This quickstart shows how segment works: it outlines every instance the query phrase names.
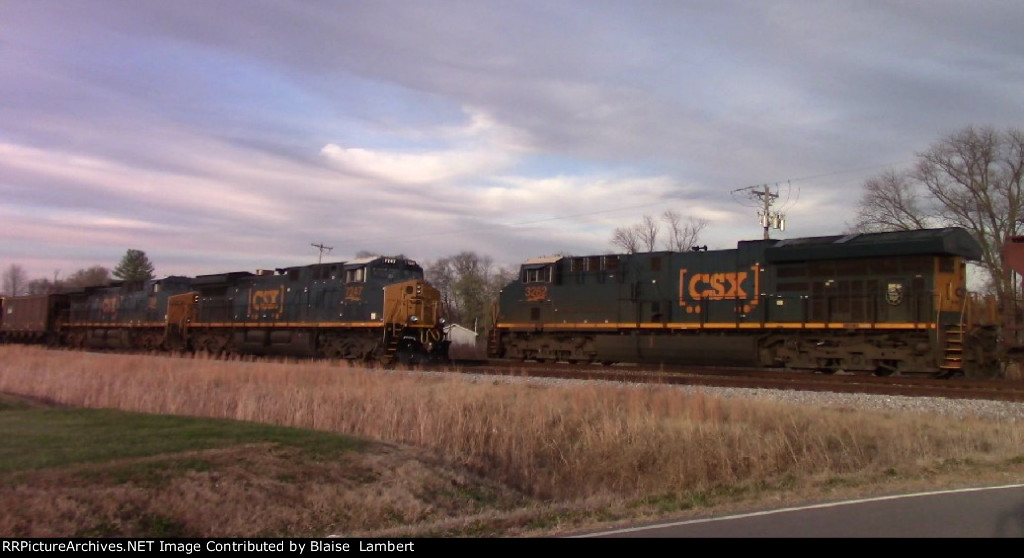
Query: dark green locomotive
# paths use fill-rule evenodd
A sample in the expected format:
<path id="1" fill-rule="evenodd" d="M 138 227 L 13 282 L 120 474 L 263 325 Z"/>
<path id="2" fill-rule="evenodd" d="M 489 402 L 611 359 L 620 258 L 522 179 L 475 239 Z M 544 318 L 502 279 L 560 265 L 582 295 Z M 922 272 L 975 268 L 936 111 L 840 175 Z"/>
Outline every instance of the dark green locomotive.
<path id="1" fill-rule="evenodd" d="M 444 335 L 439 292 L 423 280 L 423 269 L 413 260 L 384 257 L 370 257 L 343 262 L 326 263 L 251 273 L 241 272 L 200 276 L 191 281 L 195 293 L 175 301 L 177 307 L 173 313 L 193 348 L 212 354 L 232 353 L 396 361 L 410 363 L 447 359 L 447 342 Z"/>
<path id="2" fill-rule="evenodd" d="M 540 258 L 523 263 L 519 278 L 502 290 L 488 347 L 491 357 L 545 361 L 783 367 L 834 372 L 984 374 L 994 365 L 995 345 L 991 330 L 971 315 L 971 298 L 966 288 L 966 261 L 980 259 L 981 248 L 964 228 L 941 229 L 738 242 L 737 249 Z"/>
<path id="3" fill-rule="evenodd" d="M 0 341 L 43 342 L 75 348 L 193 352 L 216 356 L 238 354 L 357 359 L 408 364 L 447 361 L 449 344 L 445 331 L 440 292 L 424 280 L 422 268 L 413 260 L 375 256 L 351 261 L 282 268 L 273 271 L 239 272 L 117 283 L 61 294 L 8 297 L 3 299 Z"/>
<path id="4" fill-rule="evenodd" d="M 190 291 L 190 279 L 186 277 L 172 276 L 167 278 L 142 281 L 121 281 L 108 286 L 90 287 L 65 294 L 67 301 L 67 315 L 61 321 L 59 328 L 62 341 L 73 348 L 81 348 L 157 350 L 163 347 L 167 329 L 166 316 L 168 303 L 172 296 Z"/>

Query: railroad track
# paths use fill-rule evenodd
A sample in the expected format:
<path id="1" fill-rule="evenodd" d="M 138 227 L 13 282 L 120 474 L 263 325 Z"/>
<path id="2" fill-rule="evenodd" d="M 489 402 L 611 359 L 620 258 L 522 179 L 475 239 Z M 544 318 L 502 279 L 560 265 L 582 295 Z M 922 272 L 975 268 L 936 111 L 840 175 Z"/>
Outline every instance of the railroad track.
<path id="1" fill-rule="evenodd" d="M 1024 402 L 1024 381 L 1003 379 L 991 380 L 954 377 L 946 379 L 918 376 L 831 375 L 803 372 L 757 369 L 702 367 L 664 367 L 579 365 L 563 363 L 500 361 L 463 361 L 455 364 L 455 369 L 460 372 L 487 375 L 495 375 L 651 384 L 811 391 L 967 399 L 1019 402 Z"/>

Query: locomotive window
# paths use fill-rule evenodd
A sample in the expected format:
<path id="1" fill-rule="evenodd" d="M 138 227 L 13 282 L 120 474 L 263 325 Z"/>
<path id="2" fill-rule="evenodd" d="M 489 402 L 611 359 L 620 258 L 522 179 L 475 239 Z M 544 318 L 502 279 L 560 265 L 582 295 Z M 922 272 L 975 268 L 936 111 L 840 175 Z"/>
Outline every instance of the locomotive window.
<path id="1" fill-rule="evenodd" d="M 611 271 L 616 271 L 619 267 L 619 260 L 618 256 L 606 256 L 602 257 L 603 263 L 602 267 L 606 270 Z"/>
<path id="2" fill-rule="evenodd" d="M 653 257 L 650 261 L 650 271 L 660 271 L 661 267 L 661 257 Z"/>
<path id="3" fill-rule="evenodd" d="M 541 267 L 527 268 L 523 269 L 523 282 L 529 283 L 534 282 L 551 282 L 552 272 L 552 266 L 539 266 Z"/>
<path id="4" fill-rule="evenodd" d="M 570 261 L 570 271 L 575 272 L 579 272 L 585 269 L 584 261 L 585 262 L 584 258 L 572 258 Z"/>
<path id="5" fill-rule="evenodd" d="M 288 271 L 288 277 L 289 281 L 297 281 L 299 278 L 299 270 L 295 269 Z"/>
<path id="6" fill-rule="evenodd" d="M 950 257 L 943 257 L 939 259 L 939 271 L 942 272 L 950 273 L 954 271 L 955 265 L 954 258 Z"/>
<path id="7" fill-rule="evenodd" d="M 345 275 L 345 279 L 346 283 L 353 283 L 364 282 L 365 278 L 365 268 L 361 267 L 358 268 L 346 270 Z"/>

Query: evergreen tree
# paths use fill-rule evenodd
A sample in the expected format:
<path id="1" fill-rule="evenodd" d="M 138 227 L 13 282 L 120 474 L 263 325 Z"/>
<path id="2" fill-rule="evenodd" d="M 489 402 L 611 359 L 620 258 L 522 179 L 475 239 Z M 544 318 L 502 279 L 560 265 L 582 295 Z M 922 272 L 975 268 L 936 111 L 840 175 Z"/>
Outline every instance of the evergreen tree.
<path id="1" fill-rule="evenodd" d="M 113 274 L 116 278 L 127 281 L 142 281 L 154 278 L 154 267 L 143 250 L 129 249 L 118 265 L 113 269 Z"/>

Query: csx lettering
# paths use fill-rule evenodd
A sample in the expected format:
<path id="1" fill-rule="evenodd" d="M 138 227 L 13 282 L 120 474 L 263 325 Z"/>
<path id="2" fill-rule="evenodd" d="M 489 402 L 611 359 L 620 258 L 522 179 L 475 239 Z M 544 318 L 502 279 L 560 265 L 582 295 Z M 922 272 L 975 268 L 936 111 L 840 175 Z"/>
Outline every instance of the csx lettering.
<path id="1" fill-rule="evenodd" d="M 743 285 L 750 273 L 745 271 L 737 272 L 699 273 L 693 275 L 688 282 L 684 282 L 685 269 L 681 273 L 681 283 L 686 285 L 686 293 L 693 300 L 707 299 L 714 300 L 733 299 L 748 300 L 749 294 L 743 289 Z"/>
<path id="2" fill-rule="evenodd" d="M 256 311 L 267 310 L 276 310 L 279 306 L 279 297 L 281 293 L 279 290 L 260 290 L 252 292 L 251 303 L 251 308 Z"/>
<path id="3" fill-rule="evenodd" d="M 118 306 L 120 297 L 107 297 L 102 299 L 101 306 L 101 313 L 113 315 L 117 313 Z"/>
<path id="4" fill-rule="evenodd" d="M 526 301 L 541 301 L 546 300 L 548 295 L 547 290 L 547 286 L 527 286 L 525 292 Z"/>
<path id="5" fill-rule="evenodd" d="M 362 299 L 362 294 L 363 286 L 350 286 L 346 288 L 345 300 L 354 301 L 358 301 Z"/>

